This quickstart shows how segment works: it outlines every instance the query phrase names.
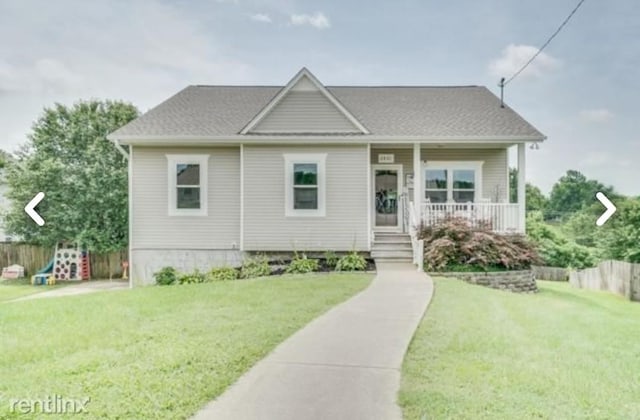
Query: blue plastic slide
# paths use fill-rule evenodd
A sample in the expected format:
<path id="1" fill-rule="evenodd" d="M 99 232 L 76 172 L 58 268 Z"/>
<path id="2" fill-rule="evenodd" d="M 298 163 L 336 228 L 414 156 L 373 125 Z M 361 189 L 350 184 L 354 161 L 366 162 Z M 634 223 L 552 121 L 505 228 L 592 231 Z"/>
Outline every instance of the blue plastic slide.
<path id="1" fill-rule="evenodd" d="M 45 274 L 50 273 L 53 271 L 54 261 L 56 259 L 52 258 L 46 266 L 37 272 L 37 274 Z"/>

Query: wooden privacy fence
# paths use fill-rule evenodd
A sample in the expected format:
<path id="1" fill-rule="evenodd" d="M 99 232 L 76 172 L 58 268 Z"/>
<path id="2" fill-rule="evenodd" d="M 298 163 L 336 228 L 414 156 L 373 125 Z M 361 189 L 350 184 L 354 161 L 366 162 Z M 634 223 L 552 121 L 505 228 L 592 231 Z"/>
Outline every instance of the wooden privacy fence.
<path id="1" fill-rule="evenodd" d="M 573 286 L 586 289 L 601 290 L 609 291 L 624 296 L 629 299 L 635 301 L 640 301 L 640 264 L 636 264 L 612 260 L 608 260 L 600 263 L 597 267 L 576 271 L 571 271 L 569 281 Z"/>
<path id="2" fill-rule="evenodd" d="M 566 268 L 555 267 L 539 266 L 532 266 L 532 271 L 534 275 L 537 280 L 563 281 L 569 281 L 569 274 L 570 270 Z"/>
<path id="3" fill-rule="evenodd" d="M 6 267 L 13 264 L 18 264 L 24 267 L 26 276 L 30 276 L 47 265 L 53 256 L 55 251 L 53 247 L 50 248 L 24 244 L 14 243 L 0 243 L 0 267 Z M 91 279 L 109 279 L 110 275 L 116 278 L 121 276 L 122 272 L 122 262 L 128 259 L 127 254 L 127 249 L 107 254 L 90 253 L 91 271 Z"/>

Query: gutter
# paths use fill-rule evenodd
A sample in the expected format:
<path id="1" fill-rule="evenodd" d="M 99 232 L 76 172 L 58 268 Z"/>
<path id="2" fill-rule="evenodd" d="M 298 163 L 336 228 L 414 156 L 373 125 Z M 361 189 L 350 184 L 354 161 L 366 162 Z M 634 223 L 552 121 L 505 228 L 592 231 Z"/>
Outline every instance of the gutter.
<path id="1" fill-rule="evenodd" d="M 312 142 L 316 144 L 363 144 L 390 143 L 394 144 L 420 142 L 424 144 L 480 144 L 489 142 L 494 143 L 510 144 L 534 142 L 543 142 L 547 136 L 468 136 L 464 137 L 424 136 L 387 136 L 365 135 L 320 135 L 309 133 L 299 135 L 278 135 L 274 134 L 260 135 L 203 136 L 185 135 L 186 136 L 152 135 L 146 136 L 134 135 L 114 137 L 110 136 L 106 137 L 121 147 L 122 144 L 129 145 L 133 144 L 144 145 L 186 145 L 194 146 L 203 145 L 228 145 L 241 143 L 248 144 L 308 144 Z"/>
<path id="2" fill-rule="evenodd" d="M 125 148 L 121 145 L 119 140 L 115 139 L 112 140 L 112 141 L 117 150 L 124 156 L 124 158 L 128 160 L 129 158 L 129 154 Z"/>

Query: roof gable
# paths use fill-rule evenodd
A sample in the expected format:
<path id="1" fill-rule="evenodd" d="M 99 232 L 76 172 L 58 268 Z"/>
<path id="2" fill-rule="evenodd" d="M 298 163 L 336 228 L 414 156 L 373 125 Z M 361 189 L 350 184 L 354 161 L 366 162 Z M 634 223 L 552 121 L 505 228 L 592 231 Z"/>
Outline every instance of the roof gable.
<path id="1" fill-rule="evenodd" d="M 240 132 L 240 134 L 292 133 L 334 133 L 369 134 L 367 128 L 314 77 L 307 69 L 303 67 L 293 78 Z"/>

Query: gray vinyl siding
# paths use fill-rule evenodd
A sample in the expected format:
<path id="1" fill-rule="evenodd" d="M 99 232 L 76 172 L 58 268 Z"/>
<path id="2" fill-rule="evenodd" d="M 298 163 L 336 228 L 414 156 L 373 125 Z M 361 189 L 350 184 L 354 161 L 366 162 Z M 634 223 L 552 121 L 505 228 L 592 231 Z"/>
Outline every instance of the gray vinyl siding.
<path id="1" fill-rule="evenodd" d="M 371 164 L 378 165 L 378 155 L 383 154 L 394 154 L 394 164 L 401 164 L 403 167 L 403 174 L 412 173 L 413 171 L 413 148 L 375 148 L 375 146 L 372 146 L 371 151 Z M 406 176 L 404 181 L 403 179 L 403 185 L 407 184 L 406 183 Z"/>
<path id="2" fill-rule="evenodd" d="M 367 164 L 368 159 L 366 146 L 289 147 L 285 146 L 244 146 L 244 216 L 244 250 L 249 251 L 288 251 L 323 250 L 346 251 L 353 249 L 366 250 L 368 246 L 368 200 L 367 181 L 368 177 Z M 326 217 L 285 217 L 285 164 L 284 157 L 285 153 L 326 153 Z"/>
<path id="3" fill-rule="evenodd" d="M 167 148 L 135 147 L 133 152 L 132 179 L 132 232 L 131 245 L 132 249 L 232 249 L 240 246 L 240 147 L 214 148 Z M 167 154 L 208 154 L 208 214 L 204 216 L 168 216 L 168 171 Z"/>
<path id="4" fill-rule="evenodd" d="M 493 202 L 502 202 L 507 200 L 508 194 L 508 156 L 507 149 L 488 149 L 484 148 L 474 149 L 458 148 L 454 149 L 432 148 L 422 148 L 421 153 L 421 161 L 483 161 L 482 172 L 482 195 L 484 199 L 489 199 Z M 371 156 L 371 164 L 378 164 L 378 154 L 394 154 L 394 163 L 403 165 L 403 171 L 405 178 L 402 185 L 406 185 L 406 173 L 413 173 L 413 148 L 376 148 L 372 147 Z M 408 190 L 412 198 L 412 190 Z"/>
<path id="5" fill-rule="evenodd" d="M 332 103 L 320 91 L 289 91 L 285 97 L 263 118 L 251 132 L 296 132 L 300 133 L 309 132 L 359 132 L 353 123 Z"/>

